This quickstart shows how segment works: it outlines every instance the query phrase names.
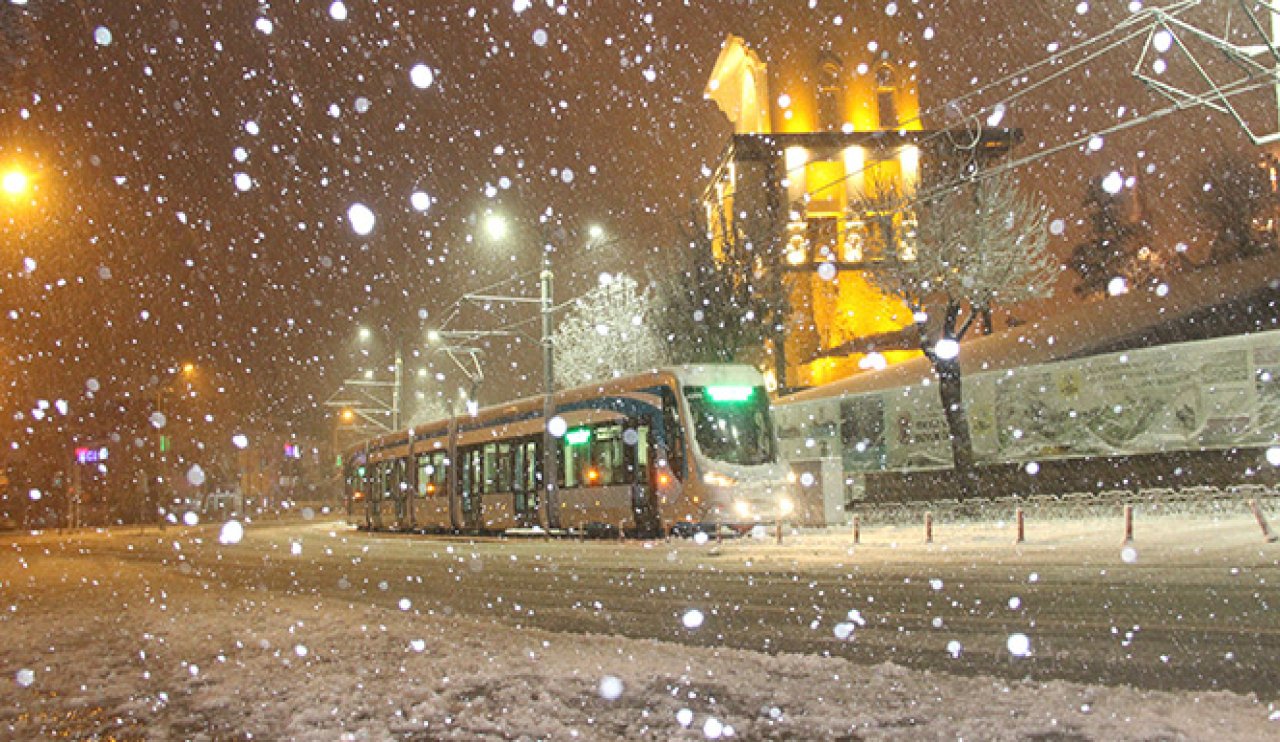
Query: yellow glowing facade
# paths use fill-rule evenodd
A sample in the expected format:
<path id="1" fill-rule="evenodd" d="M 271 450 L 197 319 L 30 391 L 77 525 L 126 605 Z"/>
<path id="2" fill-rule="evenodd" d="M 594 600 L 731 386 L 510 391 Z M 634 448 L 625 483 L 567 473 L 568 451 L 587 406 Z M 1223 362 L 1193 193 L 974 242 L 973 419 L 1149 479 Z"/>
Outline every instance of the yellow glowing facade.
<path id="1" fill-rule="evenodd" d="M 921 124 L 916 62 L 899 34 L 868 28 L 866 35 L 845 31 L 814 38 L 784 22 L 778 32 L 762 33 L 759 47 L 734 34 L 726 38 L 703 95 L 714 102 L 734 126 L 734 138 L 705 193 L 704 205 L 714 244 L 720 245 L 727 229 L 780 244 L 791 285 L 792 315 L 785 334 L 786 378 L 777 380 L 782 387 L 821 385 L 869 368 L 919 355 L 905 338 L 914 317 L 903 303 L 876 290 L 865 274 L 878 261 L 915 259 L 913 215 L 867 212 L 867 206 L 881 190 L 910 194 L 921 180 L 922 146 L 938 139 Z M 898 49 L 883 48 L 874 38 L 899 39 Z"/>

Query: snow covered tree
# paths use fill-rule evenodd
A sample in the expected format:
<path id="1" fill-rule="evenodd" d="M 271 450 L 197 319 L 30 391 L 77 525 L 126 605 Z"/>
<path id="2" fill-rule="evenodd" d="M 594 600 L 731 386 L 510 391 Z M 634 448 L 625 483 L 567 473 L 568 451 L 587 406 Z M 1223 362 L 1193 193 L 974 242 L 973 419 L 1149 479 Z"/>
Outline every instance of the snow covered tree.
<path id="1" fill-rule="evenodd" d="M 724 237 L 716 242 L 705 224 L 694 218 L 683 239 L 673 250 L 673 259 L 654 273 L 659 308 L 655 324 L 668 345 L 672 360 L 678 363 L 717 362 L 721 363 L 762 361 L 765 345 L 773 345 L 776 368 L 784 369 L 782 331 L 789 309 L 788 287 L 767 240 L 752 241 L 723 219 L 718 231 Z"/>
<path id="2" fill-rule="evenodd" d="M 893 253 L 868 271 L 869 280 L 888 295 L 900 298 L 915 314 L 920 349 L 929 360 L 939 381 L 939 395 L 949 432 L 955 469 L 964 475 L 962 490 L 966 492 L 974 461 L 971 439 L 963 402 L 959 343 L 979 318 L 989 317 L 992 307 L 1050 296 L 1059 268 L 1048 249 L 1045 208 L 1038 199 L 1020 191 L 1011 176 L 997 174 L 934 195 L 917 198 L 887 192 L 860 207 L 876 215 L 913 211 L 919 222 L 914 234 L 892 233 Z"/>
<path id="3" fill-rule="evenodd" d="M 668 360 L 663 341 L 652 325 L 653 298 L 651 289 L 642 289 L 634 279 L 619 273 L 575 301 L 565 317 L 558 325 L 552 339 L 556 362 L 556 380 L 561 387 L 572 387 L 638 372 L 666 364 Z"/>
<path id="4" fill-rule="evenodd" d="M 1150 252 L 1143 243 L 1149 231 L 1141 221 L 1126 216 L 1123 199 L 1104 188 L 1103 179 L 1095 179 L 1089 184 L 1083 204 L 1088 211 L 1089 236 L 1074 247 L 1067 264 L 1080 278 L 1074 290 L 1079 296 L 1092 296 L 1106 291 L 1113 279 L 1120 278 L 1131 283 L 1143 279 L 1142 259 L 1143 251 Z"/>

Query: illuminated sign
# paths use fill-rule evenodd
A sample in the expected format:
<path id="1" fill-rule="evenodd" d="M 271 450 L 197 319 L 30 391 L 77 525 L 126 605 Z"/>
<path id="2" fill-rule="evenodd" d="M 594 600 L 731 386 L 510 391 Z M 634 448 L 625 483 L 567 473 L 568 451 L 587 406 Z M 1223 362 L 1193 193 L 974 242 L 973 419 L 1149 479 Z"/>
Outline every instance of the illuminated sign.
<path id="1" fill-rule="evenodd" d="M 84 464 L 93 464 L 107 461 L 109 457 L 109 452 L 107 447 L 82 447 L 75 448 L 75 455 L 77 463 Z"/>
<path id="2" fill-rule="evenodd" d="M 750 399 L 754 392 L 754 387 L 748 386 L 709 386 L 705 388 L 705 392 L 712 402 L 725 403 L 744 402 Z"/>
<path id="3" fill-rule="evenodd" d="M 568 431 L 565 435 L 566 442 L 570 445 L 581 445 L 589 442 L 591 434 L 590 430 L 585 428 Z"/>

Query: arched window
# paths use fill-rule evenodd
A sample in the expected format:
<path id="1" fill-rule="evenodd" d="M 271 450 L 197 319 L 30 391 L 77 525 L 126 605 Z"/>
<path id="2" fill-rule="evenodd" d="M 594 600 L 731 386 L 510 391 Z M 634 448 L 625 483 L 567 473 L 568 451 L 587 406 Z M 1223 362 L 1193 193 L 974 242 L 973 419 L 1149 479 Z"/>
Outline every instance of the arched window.
<path id="1" fill-rule="evenodd" d="M 893 68 L 887 64 L 883 64 L 876 71 L 876 93 L 879 125 L 880 129 L 896 129 L 899 125 L 896 101 L 897 91 L 896 77 Z"/>
<path id="2" fill-rule="evenodd" d="M 839 131 L 842 126 L 841 105 L 843 97 L 843 87 L 842 76 L 843 66 L 839 58 L 830 52 L 825 52 L 819 57 L 818 64 L 816 97 L 817 101 L 818 129 L 825 131 Z"/>

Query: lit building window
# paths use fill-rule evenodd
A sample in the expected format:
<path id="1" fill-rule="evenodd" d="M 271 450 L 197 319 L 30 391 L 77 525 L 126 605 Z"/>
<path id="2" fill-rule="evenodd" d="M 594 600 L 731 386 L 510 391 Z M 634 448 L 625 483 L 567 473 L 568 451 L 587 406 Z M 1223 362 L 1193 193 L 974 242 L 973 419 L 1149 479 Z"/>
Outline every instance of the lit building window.
<path id="1" fill-rule="evenodd" d="M 896 129 L 899 125 L 896 96 L 897 92 L 896 80 L 893 68 L 886 64 L 879 67 L 876 72 L 876 83 L 879 126 L 882 129 Z"/>
<path id="2" fill-rule="evenodd" d="M 866 226 L 862 218 L 853 218 L 846 220 L 843 258 L 844 262 L 853 263 L 862 262 L 864 255 L 864 249 Z"/>
<path id="3" fill-rule="evenodd" d="M 842 65 L 838 57 L 828 52 L 820 57 L 817 78 L 818 129 L 825 131 L 839 131 L 843 123 L 841 112 L 841 100 L 843 96 L 842 73 Z"/>
<path id="4" fill-rule="evenodd" d="M 834 262 L 837 258 L 836 252 L 838 243 L 838 223 L 836 219 L 831 217 L 818 217 L 807 220 L 806 240 L 810 253 L 810 258 L 815 262 Z"/>
<path id="5" fill-rule="evenodd" d="M 802 221 L 790 221 L 787 226 L 788 235 L 786 253 L 787 262 L 792 265 L 803 265 L 807 259 L 806 223 Z"/>
<path id="6" fill-rule="evenodd" d="M 918 250 L 918 223 L 914 215 L 908 215 L 903 218 L 901 225 L 898 258 L 903 261 L 913 261 L 917 258 Z"/>

